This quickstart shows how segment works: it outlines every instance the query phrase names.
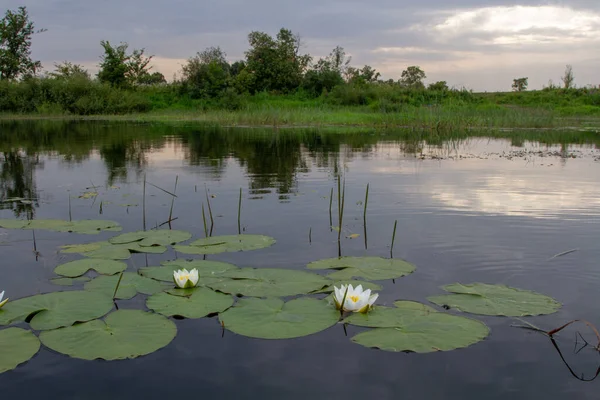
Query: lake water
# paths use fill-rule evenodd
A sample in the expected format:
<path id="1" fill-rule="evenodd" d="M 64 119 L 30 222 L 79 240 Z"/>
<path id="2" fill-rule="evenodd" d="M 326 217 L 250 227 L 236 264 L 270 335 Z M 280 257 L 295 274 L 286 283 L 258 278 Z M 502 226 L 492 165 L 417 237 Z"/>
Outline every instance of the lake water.
<path id="1" fill-rule="evenodd" d="M 569 132 L 476 133 L 444 136 L 411 132 L 354 130 L 343 133 L 332 130 L 222 129 L 183 125 L 46 122 L 0 123 L 0 201 L 19 196 L 26 202 L 1 202 L 0 218 L 69 218 L 69 195 L 73 219 L 111 219 L 119 222 L 127 232 L 142 229 L 142 180 L 171 191 L 178 175 L 177 198 L 174 203 L 172 228 L 189 231 L 196 237 L 204 237 L 201 209 L 205 187 L 211 192 L 215 225 L 213 234 L 237 234 L 238 191 L 242 189 L 241 227 L 245 233 L 271 235 L 278 240 L 274 246 L 259 251 L 218 254 L 207 258 L 249 267 L 304 268 L 309 262 L 338 255 L 337 233 L 329 227 L 329 196 L 339 173 L 346 178 L 346 200 L 341 249 L 343 256 L 389 256 L 394 220 L 399 221 L 393 255 L 417 265 L 416 273 L 392 282 L 384 282 L 378 304 L 389 305 L 400 298 L 428 303 L 426 297 L 443 293 L 439 286 L 455 282 L 504 284 L 548 294 L 564 304 L 557 314 L 525 319 L 548 331 L 576 318 L 600 324 L 599 290 L 600 284 L 600 137 L 597 133 Z M 31 361 L 0 376 L 1 398 L 114 399 L 181 397 L 271 399 L 344 398 L 403 399 L 598 399 L 598 381 L 591 381 L 600 365 L 600 356 L 590 346 L 582 350 L 578 330 L 593 344 L 589 332 L 578 325 L 561 333 L 557 342 L 568 367 L 547 337 L 532 331 L 510 326 L 521 322 L 510 318 L 474 316 L 492 328 L 488 339 L 465 349 L 427 354 L 395 353 L 365 348 L 348 340 L 360 328 L 348 327 L 347 337 L 341 325 L 305 338 L 271 341 L 246 338 L 221 329 L 217 318 L 175 321 L 179 332 L 171 344 L 150 356 L 115 362 L 74 360 L 43 347 Z M 104 240 L 113 235 L 106 232 L 96 236 L 36 231 L 37 258 L 33 250 L 31 231 L 0 230 L 0 287 L 13 299 L 62 289 L 49 283 L 55 266 L 80 257 L 57 252 L 60 245 Z M 172 197 L 148 185 L 146 203 L 149 228 L 168 221 Z M 127 262 L 131 270 L 178 257 L 172 249 L 162 255 L 135 255 Z M 144 295 L 119 303 L 119 308 L 144 308 Z M 364 234 L 363 204 L 367 183 L 370 187 L 367 215 L 367 241 Z M 97 197 L 79 198 L 96 186 Z M 554 255 L 576 249 L 571 253 L 551 259 Z"/>

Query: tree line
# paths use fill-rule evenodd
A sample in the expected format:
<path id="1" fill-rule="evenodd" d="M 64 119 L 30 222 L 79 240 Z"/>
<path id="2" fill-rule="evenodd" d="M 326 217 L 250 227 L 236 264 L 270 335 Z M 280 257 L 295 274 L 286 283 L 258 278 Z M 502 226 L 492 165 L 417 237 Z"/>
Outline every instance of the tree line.
<path id="1" fill-rule="evenodd" d="M 328 56 L 315 60 L 311 55 L 302 53 L 301 36 L 283 27 L 274 37 L 264 32 L 254 31 L 248 34 L 249 49 L 245 53 L 245 59 L 231 63 L 227 62 L 227 54 L 219 47 L 210 47 L 189 58 L 182 67 L 180 79 L 176 81 L 192 98 L 215 97 L 227 90 L 253 94 L 262 91 L 288 93 L 301 89 L 318 96 L 344 83 L 358 84 L 373 83 L 382 83 L 379 72 L 367 65 L 359 69 L 350 65 L 351 59 L 339 45 Z M 146 54 L 145 49 L 134 49 L 130 51 L 127 43 L 112 44 L 108 41 L 100 41 L 103 51 L 97 75 L 93 78 L 83 66 L 66 61 L 55 65 L 53 70 L 44 76 L 55 79 L 94 79 L 118 88 L 129 88 L 141 85 L 166 84 L 166 79 L 161 73 L 152 71 L 151 61 L 153 56 Z M 32 59 L 31 52 L 32 37 L 37 33 L 26 8 L 20 6 L 16 11 L 8 10 L 0 23 L 0 80 L 17 81 L 39 76 L 42 69 L 41 63 Z M 424 89 L 425 72 L 416 65 L 406 69 L 398 81 L 389 80 L 384 83 L 396 84 L 409 88 Z M 434 89 L 448 89 L 446 82 L 437 82 L 429 86 Z"/>

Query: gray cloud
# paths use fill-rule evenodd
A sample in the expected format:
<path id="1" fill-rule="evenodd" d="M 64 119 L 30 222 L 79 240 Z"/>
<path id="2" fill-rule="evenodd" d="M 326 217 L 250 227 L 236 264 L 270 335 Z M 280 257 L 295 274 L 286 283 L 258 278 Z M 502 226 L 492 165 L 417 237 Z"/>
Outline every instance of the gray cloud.
<path id="1" fill-rule="evenodd" d="M 275 0 L 206 0 L 199 2 L 184 0 L 163 1 L 153 0 L 109 0 L 90 2 L 67 0 L 29 0 L 27 5 L 36 26 L 49 29 L 34 38 L 33 53 L 48 69 L 56 61 L 69 60 L 94 68 L 101 53 L 100 40 L 126 41 L 134 48 L 145 47 L 150 54 L 156 55 L 156 67 L 168 76 L 177 69 L 182 60 L 211 45 L 220 45 L 232 60 L 242 58 L 247 46 L 246 36 L 252 29 L 275 33 L 282 26 L 301 33 L 308 53 L 318 56 L 326 55 L 335 45 L 341 45 L 351 54 L 355 65 L 369 64 L 382 71 L 385 78 L 397 78 L 407 65 L 421 65 L 428 73 L 430 80 L 446 80 L 451 84 L 470 87 L 476 90 L 509 90 L 512 79 L 517 76 L 530 76 L 530 87 L 540 87 L 551 78 L 557 81 L 566 63 L 573 63 L 578 84 L 593 83 L 599 59 L 593 56 L 599 47 L 600 27 L 600 3 L 582 0 L 570 1 L 567 6 L 573 11 L 560 26 L 538 24 L 531 16 L 524 15 L 523 28 L 515 31 L 516 21 L 500 24 L 496 12 L 477 12 L 482 6 L 481 0 L 455 0 L 450 7 L 445 0 L 415 2 L 386 0 L 367 2 L 355 0 L 340 1 L 306 0 L 302 2 Z M 549 4 L 531 0 L 511 1 L 494 0 L 485 3 L 485 7 L 540 6 Z M 16 0 L 5 0 L 6 8 L 14 9 L 23 3 Z M 457 14 L 474 9 L 475 14 Z M 573 19 L 573 24 L 569 25 L 568 17 Z"/>

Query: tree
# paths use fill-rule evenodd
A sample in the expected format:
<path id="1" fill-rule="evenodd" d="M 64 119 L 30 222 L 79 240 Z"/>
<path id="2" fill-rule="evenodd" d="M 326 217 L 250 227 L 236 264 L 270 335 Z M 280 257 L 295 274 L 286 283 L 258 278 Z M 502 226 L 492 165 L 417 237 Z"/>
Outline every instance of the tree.
<path id="1" fill-rule="evenodd" d="M 345 77 L 347 82 L 353 84 L 359 84 L 373 83 L 377 82 L 381 74 L 369 65 L 366 65 L 362 68 L 347 67 L 345 73 Z"/>
<path id="2" fill-rule="evenodd" d="M 12 80 L 27 76 L 33 76 L 42 68 L 41 61 L 34 61 L 31 57 L 31 36 L 44 30 L 35 31 L 33 22 L 29 20 L 29 16 L 26 7 L 19 7 L 17 11 L 7 10 L 4 17 L 0 21 L 0 80 Z"/>
<path id="3" fill-rule="evenodd" d="M 400 82 L 404 86 L 410 88 L 414 88 L 419 89 L 424 88 L 423 80 L 426 78 L 426 74 L 420 67 L 416 66 L 410 66 L 402 72 Z"/>
<path id="4" fill-rule="evenodd" d="M 302 46 L 300 35 L 295 35 L 289 30 L 281 28 L 275 39 L 263 32 L 252 31 L 248 36 L 249 43 L 251 48 L 246 52 L 246 70 L 254 76 L 254 83 L 253 92 L 268 90 L 273 91 L 289 92 L 298 88 L 302 82 L 303 75 L 307 69 L 311 59 L 310 55 L 303 55 L 299 53 Z"/>
<path id="5" fill-rule="evenodd" d="M 132 54 L 128 56 L 128 59 L 126 63 L 127 69 L 126 78 L 131 85 L 138 85 L 143 84 L 152 79 L 149 71 L 153 68 L 149 65 L 154 55 L 149 56 L 145 56 L 145 48 L 133 50 Z M 162 79 L 164 82 L 164 77 L 161 73 Z M 157 75 L 155 78 L 159 78 Z"/>
<path id="6" fill-rule="evenodd" d="M 141 85 L 153 85 L 162 84 L 166 83 L 166 80 L 163 74 L 159 72 L 158 72 L 151 73 L 153 74 L 148 73 L 144 75 L 139 78 L 138 83 Z"/>
<path id="7" fill-rule="evenodd" d="M 561 76 L 561 81 L 563 82 L 564 86 L 565 89 L 569 89 L 574 87 L 574 77 L 573 70 L 571 65 L 567 65 L 564 74 L 562 78 Z"/>
<path id="8" fill-rule="evenodd" d="M 200 98 L 217 97 L 221 92 L 227 88 L 230 82 L 230 66 L 226 60 L 226 53 L 218 47 L 210 47 L 196 54 L 196 56 L 189 58 L 186 64 L 182 66 L 184 86 L 192 98 Z"/>
<path id="9" fill-rule="evenodd" d="M 427 89 L 433 91 L 448 91 L 449 89 L 446 81 L 437 81 L 439 82 L 432 83 L 428 85 Z"/>
<path id="10" fill-rule="evenodd" d="M 520 92 L 526 90 L 528 86 L 528 77 L 525 77 L 521 78 L 513 79 L 512 90 Z"/>
<path id="11" fill-rule="evenodd" d="M 77 78 L 90 79 L 90 74 L 83 66 L 66 61 L 62 63 L 54 64 L 55 68 L 53 72 L 48 73 L 49 76 L 56 79 L 62 79 L 64 80 L 73 78 Z"/>
<path id="12" fill-rule="evenodd" d="M 130 54 L 127 53 L 128 47 L 128 43 L 122 42 L 117 46 L 113 46 L 107 41 L 101 41 L 101 45 L 104 50 L 104 54 L 101 58 L 100 69 L 97 76 L 100 81 L 104 82 L 116 87 L 125 87 L 135 85 L 142 84 L 148 79 L 149 71 L 153 68 L 149 65 L 153 56 L 144 56 L 145 49 L 136 49 Z"/>
<path id="13" fill-rule="evenodd" d="M 344 49 L 338 45 L 328 56 L 319 60 L 310 70 L 306 72 L 303 80 L 302 87 L 313 95 L 317 96 L 321 95 L 324 91 L 331 91 L 334 87 L 344 83 L 343 75 L 345 74 L 350 62 L 350 58 L 346 58 Z"/>

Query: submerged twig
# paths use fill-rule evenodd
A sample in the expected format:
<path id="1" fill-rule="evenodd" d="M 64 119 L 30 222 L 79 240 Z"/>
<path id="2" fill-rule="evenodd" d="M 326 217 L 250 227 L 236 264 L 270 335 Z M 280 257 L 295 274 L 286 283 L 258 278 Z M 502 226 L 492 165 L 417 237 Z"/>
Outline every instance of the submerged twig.
<path id="1" fill-rule="evenodd" d="M 214 221 L 213 217 L 211 204 L 210 201 L 210 197 L 207 188 L 205 184 L 205 190 L 209 215 L 211 223 L 211 232 L 214 225 Z"/>
<path id="2" fill-rule="evenodd" d="M 579 251 L 579 250 L 577 247 L 576 249 L 572 249 L 564 252 L 562 252 L 551 257 L 547 260 L 549 261 L 554 259 L 560 257 L 570 254 L 574 252 Z"/>

